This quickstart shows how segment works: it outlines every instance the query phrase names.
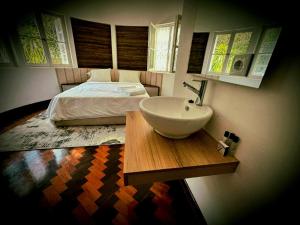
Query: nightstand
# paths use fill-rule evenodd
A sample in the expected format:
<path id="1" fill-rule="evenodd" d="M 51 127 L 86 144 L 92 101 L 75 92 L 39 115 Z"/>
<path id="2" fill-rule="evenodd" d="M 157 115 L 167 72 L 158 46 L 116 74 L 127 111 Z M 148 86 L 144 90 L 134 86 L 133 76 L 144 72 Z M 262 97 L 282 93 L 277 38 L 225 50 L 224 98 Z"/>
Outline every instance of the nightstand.
<path id="1" fill-rule="evenodd" d="M 155 96 L 159 96 L 160 92 L 159 94 L 160 90 L 158 89 L 161 89 L 157 86 L 149 85 L 144 84 L 144 86 L 146 90 L 150 97 Z"/>
<path id="2" fill-rule="evenodd" d="M 71 84 L 62 84 L 61 86 L 61 90 L 62 92 L 74 87 L 79 85 L 79 83 L 75 83 Z"/>

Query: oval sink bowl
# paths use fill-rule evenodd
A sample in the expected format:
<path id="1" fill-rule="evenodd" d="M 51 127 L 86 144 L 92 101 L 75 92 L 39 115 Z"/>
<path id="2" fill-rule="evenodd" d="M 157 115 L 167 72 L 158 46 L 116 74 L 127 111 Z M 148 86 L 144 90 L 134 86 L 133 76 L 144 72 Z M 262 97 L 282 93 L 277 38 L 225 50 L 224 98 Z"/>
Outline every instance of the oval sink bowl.
<path id="1" fill-rule="evenodd" d="M 156 132 L 165 137 L 176 139 L 179 139 L 187 137 L 191 134 L 201 129 L 210 119 L 214 111 L 208 106 L 198 106 L 193 103 L 188 103 L 188 100 L 186 98 L 176 97 L 169 97 L 157 96 L 143 99 L 139 104 L 142 114 L 146 121 L 153 127 Z"/>

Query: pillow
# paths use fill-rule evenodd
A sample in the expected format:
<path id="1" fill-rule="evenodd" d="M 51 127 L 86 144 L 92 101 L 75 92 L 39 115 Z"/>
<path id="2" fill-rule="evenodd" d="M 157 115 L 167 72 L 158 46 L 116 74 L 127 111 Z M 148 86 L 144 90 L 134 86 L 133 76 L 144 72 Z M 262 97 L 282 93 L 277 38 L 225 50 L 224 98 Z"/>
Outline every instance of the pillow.
<path id="1" fill-rule="evenodd" d="M 140 83 L 140 71 L 124 70 L 118 70 L 119 72 L 119 82 L 127 82 L 136 83 Z"/>
<path id="2" fill-rule="evenodd" d="M 90 78 L 86 81 L 89 82 L 111 82 L 111 69 L 92 69 L 91 71 L 86 74 L 90 75 Z"/>

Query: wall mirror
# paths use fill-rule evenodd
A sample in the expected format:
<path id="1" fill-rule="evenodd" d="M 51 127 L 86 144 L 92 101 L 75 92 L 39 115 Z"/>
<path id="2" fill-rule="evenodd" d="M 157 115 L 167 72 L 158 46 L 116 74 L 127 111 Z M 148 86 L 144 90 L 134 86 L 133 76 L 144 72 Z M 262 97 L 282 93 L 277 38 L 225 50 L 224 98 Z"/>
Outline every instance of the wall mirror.
<path id="1" fill-rule="evenodd" d="M 281 31 L 280 26 L 267 26 L 264 24 L 270 24 L 270 21 L 261 20 L 245 11 L 236 9 L 235 11 L 227 6 L 216 7 L 212 4 L 207 3 L 204 8 L 203 4 L 197 8 L 195 23 L 187 73 L 196 76 L 235 84 L 258 88 L 264 76 Z"/>

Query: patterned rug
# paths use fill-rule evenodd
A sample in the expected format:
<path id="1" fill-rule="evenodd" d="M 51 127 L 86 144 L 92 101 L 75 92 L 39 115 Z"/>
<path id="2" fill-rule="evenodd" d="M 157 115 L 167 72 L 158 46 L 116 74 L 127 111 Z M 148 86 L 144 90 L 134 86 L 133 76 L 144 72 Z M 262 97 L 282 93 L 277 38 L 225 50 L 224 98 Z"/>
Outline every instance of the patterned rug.
<path id="1" fill-rule="evenodd" d="M 125 141 L 125 125 L 115 125 L 93 126 L 75 126 L 57 127 L 46 117 L 44 111 L 38 115 L 28 120 L 23 124 L 16 127 L 0 135 L 0 151 L 14 151 L 34 149 L 42 149 L 59 148 L 81 146 L 93 146 L 103 144 L 123 144 Z"/>
<path id="2" fill-rule="evenodd" d="M 40 150 L 0 153 L 0 181 L 1 217 L 1 221 L 10 221 L 6 224 L 41 224 L 46 225 L 50 224 L 85 225 L 99 224 L 104 225 L 110 224 L 119 225 L 202 225 L 206 224 L 199 209 L 191 197 L 183 181 L 158 182 L 141 185 L 129 186 L 124 186 L 123 168 L 124 156 L 124 145 L 101 145 L 103 146 L 73 148 L 69 149 L 60 149 Z"/>

